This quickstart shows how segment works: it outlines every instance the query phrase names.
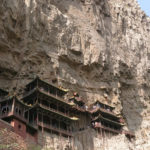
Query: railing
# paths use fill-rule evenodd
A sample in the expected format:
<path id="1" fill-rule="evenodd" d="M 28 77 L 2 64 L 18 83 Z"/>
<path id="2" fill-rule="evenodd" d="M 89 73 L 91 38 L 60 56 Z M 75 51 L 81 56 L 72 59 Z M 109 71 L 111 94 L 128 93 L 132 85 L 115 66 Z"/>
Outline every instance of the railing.
<path id="1" fill-rule="evenodd" d="M 28 96 L 35 91 L 38 90 L 42 93 L 43 93 L 51 97 L 60 101 L 69 105 L 69 103 L 64 100 L 64 99 L 57 95 L 52 94 L 48 92 L 41 88 L 37 87 L 36 87 L 31 90 L 27 92 L 23 95 L 23 99 L 24 98 Z"/>
<path id="2" fill-rule="evenodd" d="M 57 95 L 52 94 L 44 90 L 45 89 L 38 88 L 39 91 L 47 95 L 52 97 L 53 98 L 58 100 L 69 105 L 69 103 L 68 103 L 62 98 Z"/>
<path id="3" fill-rule="evenodd" d="M 28 125 L 34 128 L 34 129 L 38 129 L 38 128 L 37 124 L 29 122 L 29 121 L 22 116 L 21 116 L 18 114 L 14 112 L 10 111 L 11 112 L 1 113 L 0 114 L 0 119 L 3 119 L 4 118 L 13 116 L 18 119 L 22 121 Z"/>
<path id="4" fill-rule="evenodd" d="M 14 112 L 10 111 L 11 112 L 1 113 L 0 116 L 1 119 L 4 118 L 8 117 L 13 116 L 26 123 L 27 123 L 27 120 L 22 116 L 21 116 L 18 114 Z"/>
<path id="5" fill-rule="evenodd" d="M 62 116 L 64 116 L 70 119 L 71 119 L 71 116 L 70 116 L 65 113 L 61 112 L 49 107 L 45 106 L 41 104 L 39 104 L 40 106 L 41 107 L 45 109 L 47 109 Z"/>
<path id="6" fill-rule="evenodd" d="M 12 111 L 8 111 L 10 112 L 0 113 L 0 119 L 14 115 L 13 114 L 13 112 Z"/>
<path id="7" fill-rule="evenodd" d="M 93 127 L 95 128 L 99 128 L 112 132 L 120 134 L 122 133 L 121 129 L 120 131 L 107 127 L 104 126 L 100 124 L 97 124 Z"/>
<path id="8" fill-rule="evenodd" d="M 55 131 L 59 133 L 66 134 L 64 135 L 72 136 L 72 133 L 63 129 L 58 128 L 53 126 L 49 124 L 46 124 L 42 122 L 38 122 L 38 125 L 45 128 Z"/>
<path id="9" fill-rule="evenodd" d="M 43 89 L 39 88 L 35 88 L 33 89 L 25 94 L 24 93 L 24 97 L 25 97 L 29 95 L 35 91 L 38 90 L 42 93 L 46 94 L 46 95 L 58 100 L 62 102 L 67 104 L 68 105 L 72 106 L 72 108 L 73 108 L 82 112 L 85 112 L 86 110 L 82 108 L 75 106 L 73 106 L 64 100 L 64 99 L 56 95 L 54 95 L 48 92 Z M 66 115 L 66 114 L 65 113 L 65 115 Z"/>

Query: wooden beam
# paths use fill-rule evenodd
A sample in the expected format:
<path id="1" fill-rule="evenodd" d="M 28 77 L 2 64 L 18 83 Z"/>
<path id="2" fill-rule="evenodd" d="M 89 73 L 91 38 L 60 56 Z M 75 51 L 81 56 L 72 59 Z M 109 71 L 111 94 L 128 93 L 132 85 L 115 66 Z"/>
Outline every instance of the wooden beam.
<path id="1" fill-rule="evenodd" d="M 10 112 L 14 112 L 15 102 L 15 98 L 13 98 L 12 111 Z"/>

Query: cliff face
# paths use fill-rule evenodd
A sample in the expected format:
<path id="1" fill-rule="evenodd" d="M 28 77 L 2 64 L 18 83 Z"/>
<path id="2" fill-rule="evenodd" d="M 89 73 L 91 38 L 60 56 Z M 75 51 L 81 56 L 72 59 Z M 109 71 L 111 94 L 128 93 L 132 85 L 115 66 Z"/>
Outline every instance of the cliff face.
<path id="1" fill-rule="evenodd" d="M 78 91 L 85 99 L 89 103 L 97 99 L 100 99 L 116 106 L 116 112 L 121 112 L 125 119 L 129 129 L 135 131 L 137 140 L 133 143 L 124 142 L 125 149 L 134 149 L 141 150 L 142 147 L 145 150 L 150 150 L 150 145 L 148 142 L 150 139 L 150 124 L 149 110 L 150 106 L 149 102 L 150 96 L 150 80 L 149 76 L 150 70 L 150 19 L 143 13 L 135 0 L 48 0 L 2 0 L 0 7 L 0 87 L 12 91 L 22 87 L 37 75 L 49 82 L 57 77 L 57 84 L 74 91 Z"/>

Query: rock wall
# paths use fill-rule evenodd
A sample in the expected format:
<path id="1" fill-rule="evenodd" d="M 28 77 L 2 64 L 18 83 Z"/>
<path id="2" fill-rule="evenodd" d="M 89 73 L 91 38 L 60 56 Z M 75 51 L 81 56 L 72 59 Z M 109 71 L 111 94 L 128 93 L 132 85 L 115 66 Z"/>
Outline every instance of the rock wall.
<path id="1" fill-rule="evenodd" d="M 38 143 L 41 145 L 42 149 L 43 150 L 48 150 L 46 149 L 55 150 L 64 150 L 70 148 L 74 147 L 73 146 L 73 143 L 71 138 L 67 137 L 69 138 L 63 136 L 57 135 L 51 132 L 43 131 L 44 132 L 39 132 L 38 135 Z"/>
<path id="2" fill-rule="evenodd" d="M 150 145 L 148 142 L 150 138 L 149 111 L 150 106 L 149 102 L 150 96 L 149 92 L 150 88 L 149 82 L 150 64 L 150 19 L 144 14 L 135 0 L 48 0 L 2 0 L 0 7 L 0 87 L 7 89 L 12 92 L 24 87 L 24 85 L 37 75 L 49 82 L 56 78 L 57 84 L 70 89 L 70 93 L 77 90 L 85 99 L 90 105 L 95 99 L 100 99 L 116 106 L 116 112 L 121 112 L 127 123 L 126 128 L 135 131 L 136 135 L 135 145 L 134 149 L 139 150 L 149 150 Z M 131 149 L 128 142 L 122 142 L 122 145 Z"/>

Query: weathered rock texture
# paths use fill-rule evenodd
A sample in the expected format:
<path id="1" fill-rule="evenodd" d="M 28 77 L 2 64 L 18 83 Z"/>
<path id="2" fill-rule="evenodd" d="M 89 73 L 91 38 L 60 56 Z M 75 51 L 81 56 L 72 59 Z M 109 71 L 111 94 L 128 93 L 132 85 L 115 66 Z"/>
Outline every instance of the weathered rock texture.
<path id="1" fill-rule="evenodd" d="M 22 137 L 21 137 L 15 133 L 14 134 L 14 130 L 13 127 L 9 124 L 5 122 L 0 119 L 0 149 L 3 150 L 27 150 L 27 147 L 25 142 Z"/>
<path id="2" fill-rule="evenodd" d="M 1 0 L 0 5 L 0 87 L 7 89 L 11 91 L 18 89 L 23 86 L 37 75 L 50 82 L 56 77 L 58 82 L 57 84 L 69 89 L 77 91 L 85 97 L 85 101 L 89 103 L 97 99 L 100 99 L 116 106 L 116 112 L 121 112 L 125 119 L 129 129 L 135 131 L 136 135 L 136 139 L 135 143 L 127 143 L 120 135 L 119 143 L 123 146 L 118 150 L 123 149 L 146 150 L 150 150 L 150 110 L 149 112 L 150 105 L 149 101 L 150 97 L 150 80 L 149 76 L 150 70 L 150 19 L 142 11 L 135 0 L 41 0 Z M 117 149 L 110 144 L 109 149 Z"/>

